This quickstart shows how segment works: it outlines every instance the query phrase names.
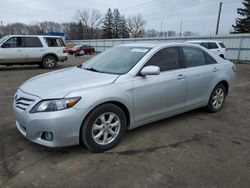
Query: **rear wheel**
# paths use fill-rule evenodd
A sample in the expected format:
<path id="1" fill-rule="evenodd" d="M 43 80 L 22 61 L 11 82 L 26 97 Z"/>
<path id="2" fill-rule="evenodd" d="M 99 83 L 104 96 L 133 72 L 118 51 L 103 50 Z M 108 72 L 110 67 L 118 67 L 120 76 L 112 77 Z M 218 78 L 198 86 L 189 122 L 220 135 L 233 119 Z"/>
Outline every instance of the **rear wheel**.
<path id="1" fill-rule="evenodd" d="M 217 85 L 214 89 L 210 97 L 209 103 L 208 104 L 206 108 L 208 112 L 210 112 L 214 113 L 220 111 L 223 107 L 226 96 L 226 89 L 224 85 L 220 83 L 220 84 Z"/>
<path id="2" fill-rule="evenodd" d="M 52 56 L 53 55 L 50 55 L 46 56 L 43 58 L 42 65 L 44 68 L 49 69 L 55 68 L 57 65 L 57 61 L 56 57 Z"/>
<path id="3" fill-rule="evenodd" d="M 106 104 L 99 106 L 92 111 L 90 113 L 87 117 L 82 126 L 81 133 L 81 140 L 84 145 L 92 151 L 95 152 L 102 152 L 110 149 L 116 146 L 120 141 L 126 130 L 126 118 L 124 113 L 122 109 L 121 110 L 118 106 L 111 104 Z"/>

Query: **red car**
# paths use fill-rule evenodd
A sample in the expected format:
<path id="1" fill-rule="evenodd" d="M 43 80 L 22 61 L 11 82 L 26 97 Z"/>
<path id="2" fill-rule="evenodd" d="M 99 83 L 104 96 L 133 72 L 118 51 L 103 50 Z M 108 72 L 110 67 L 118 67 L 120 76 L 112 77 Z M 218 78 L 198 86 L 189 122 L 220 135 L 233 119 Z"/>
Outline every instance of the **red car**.
<path id="1" fill-rule="evenodd" d="M 68 49 L 68 53 L 71 55 L 73 55 L 80 52 L 82 50 L 83 50 L 85 54 L 91 54 L 95 53 L 95 48 L 91 47 L 93 46 L 87 45 L 78 45 L 72 48 Z"/>

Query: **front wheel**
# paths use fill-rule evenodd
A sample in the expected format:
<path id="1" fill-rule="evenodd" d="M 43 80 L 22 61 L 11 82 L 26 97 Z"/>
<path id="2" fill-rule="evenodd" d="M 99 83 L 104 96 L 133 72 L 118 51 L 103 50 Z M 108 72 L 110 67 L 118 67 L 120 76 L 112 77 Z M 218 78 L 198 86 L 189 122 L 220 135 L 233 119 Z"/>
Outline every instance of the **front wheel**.
<path id="1" fill-rule="evenodd" d="M 206 107 L 207 111 L 210 112 L 214 113 L 220 111 L 223 107 L 226 96 L 226 89 L 224 85 L 220 83 L 220 84 L 217 85 L 212 92 L 208 105 Z"/>
<path id="2" fill-rule="evenodd" d="M 47 56 L 46 56 L 43 58 L 42 65 L 44 68 L 49 69 L 55 68 L 57 65 L 57 60 L 54 56 L 50 55 L 49 55 Z"/>
<path id="3" fill-rule="evenodd" d="M 90 113 L 86 118 L 82 126 L 81 131 L 81 140 L 84 145 L 92 151 L 95 152 L 102 152 L 110 149 L 116 146 L 120 141 L 122 137 L 126 131 L 126 125 L 127 123 L 125 115 L 122 109 L 115 105 L 111 104 L 105 104 L 100 106 L 99 106 L 92 111 Z"/>

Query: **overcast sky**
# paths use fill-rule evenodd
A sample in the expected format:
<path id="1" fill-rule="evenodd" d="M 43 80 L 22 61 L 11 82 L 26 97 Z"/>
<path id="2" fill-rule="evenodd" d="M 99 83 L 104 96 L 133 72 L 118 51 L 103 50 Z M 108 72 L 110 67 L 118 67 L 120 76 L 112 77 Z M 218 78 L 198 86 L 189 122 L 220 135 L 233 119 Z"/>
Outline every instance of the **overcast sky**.
<path id="1" fill-rule="evenodd" d="M 224 34 L 232 30 L 232 26 L 235 22 L 236 17 L 238 17 L 237 12 L 237 8 L 242 7 L 242 0 L 110 0 L 106 1 L 102 0 L 81 0 L 83 1 L 75 0 L 0 0 L 0 20 L 5 24 L 17 22 L 20 22 L 28 24 L 44 21 L 67 22 L 74 21 L 74 14 L 77 9 L 96 9 L 100 10 L 102 14 L 106 13 L 108 8 L 118 8 L 123 15 L 127 16 L 137 14 L 141 14 L 147 22 L 146 28 L 160 30 L 162 25 L 162 31 L 171 30 L 179 32 L 180 30 L 181 18 L 183 23 L 183 32 L 188 31 L 197 32 L 201 34 L 213 34 L 215 30 L 219 6 L 219 2 L 224 1 L 221 16 L 221 23 L 219 33 Z"/>

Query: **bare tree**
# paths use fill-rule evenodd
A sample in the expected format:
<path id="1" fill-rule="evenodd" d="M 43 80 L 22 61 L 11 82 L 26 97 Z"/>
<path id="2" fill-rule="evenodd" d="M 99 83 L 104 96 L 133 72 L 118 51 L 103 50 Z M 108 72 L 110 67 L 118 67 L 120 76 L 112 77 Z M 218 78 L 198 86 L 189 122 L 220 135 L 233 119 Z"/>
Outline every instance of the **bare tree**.
<path id="1" fill-rule="evenodd" d="M 138 14 L 139 15 L 131 16 L 129 17 L 127 21 L 128 25 L 129 31 L 132 37 L 136 38 L 143 37 L 145 32 L 144 28 L 146 24 L 146 22 L 142 17 L 142 16 Z"/>
<path id="2" fill-rule="evenodd" d="M 100 26 L 103 20 L 102 15 L 99 10 L 94 9 L 90 10 L 88 9 L 84 9 L 86 10 L 77 10 L 75 16 L 78 22 L 81 22 L 83 27 L 83 38 L 86 39 L 92 39 L 95 33 L 96 33 Z"/>

